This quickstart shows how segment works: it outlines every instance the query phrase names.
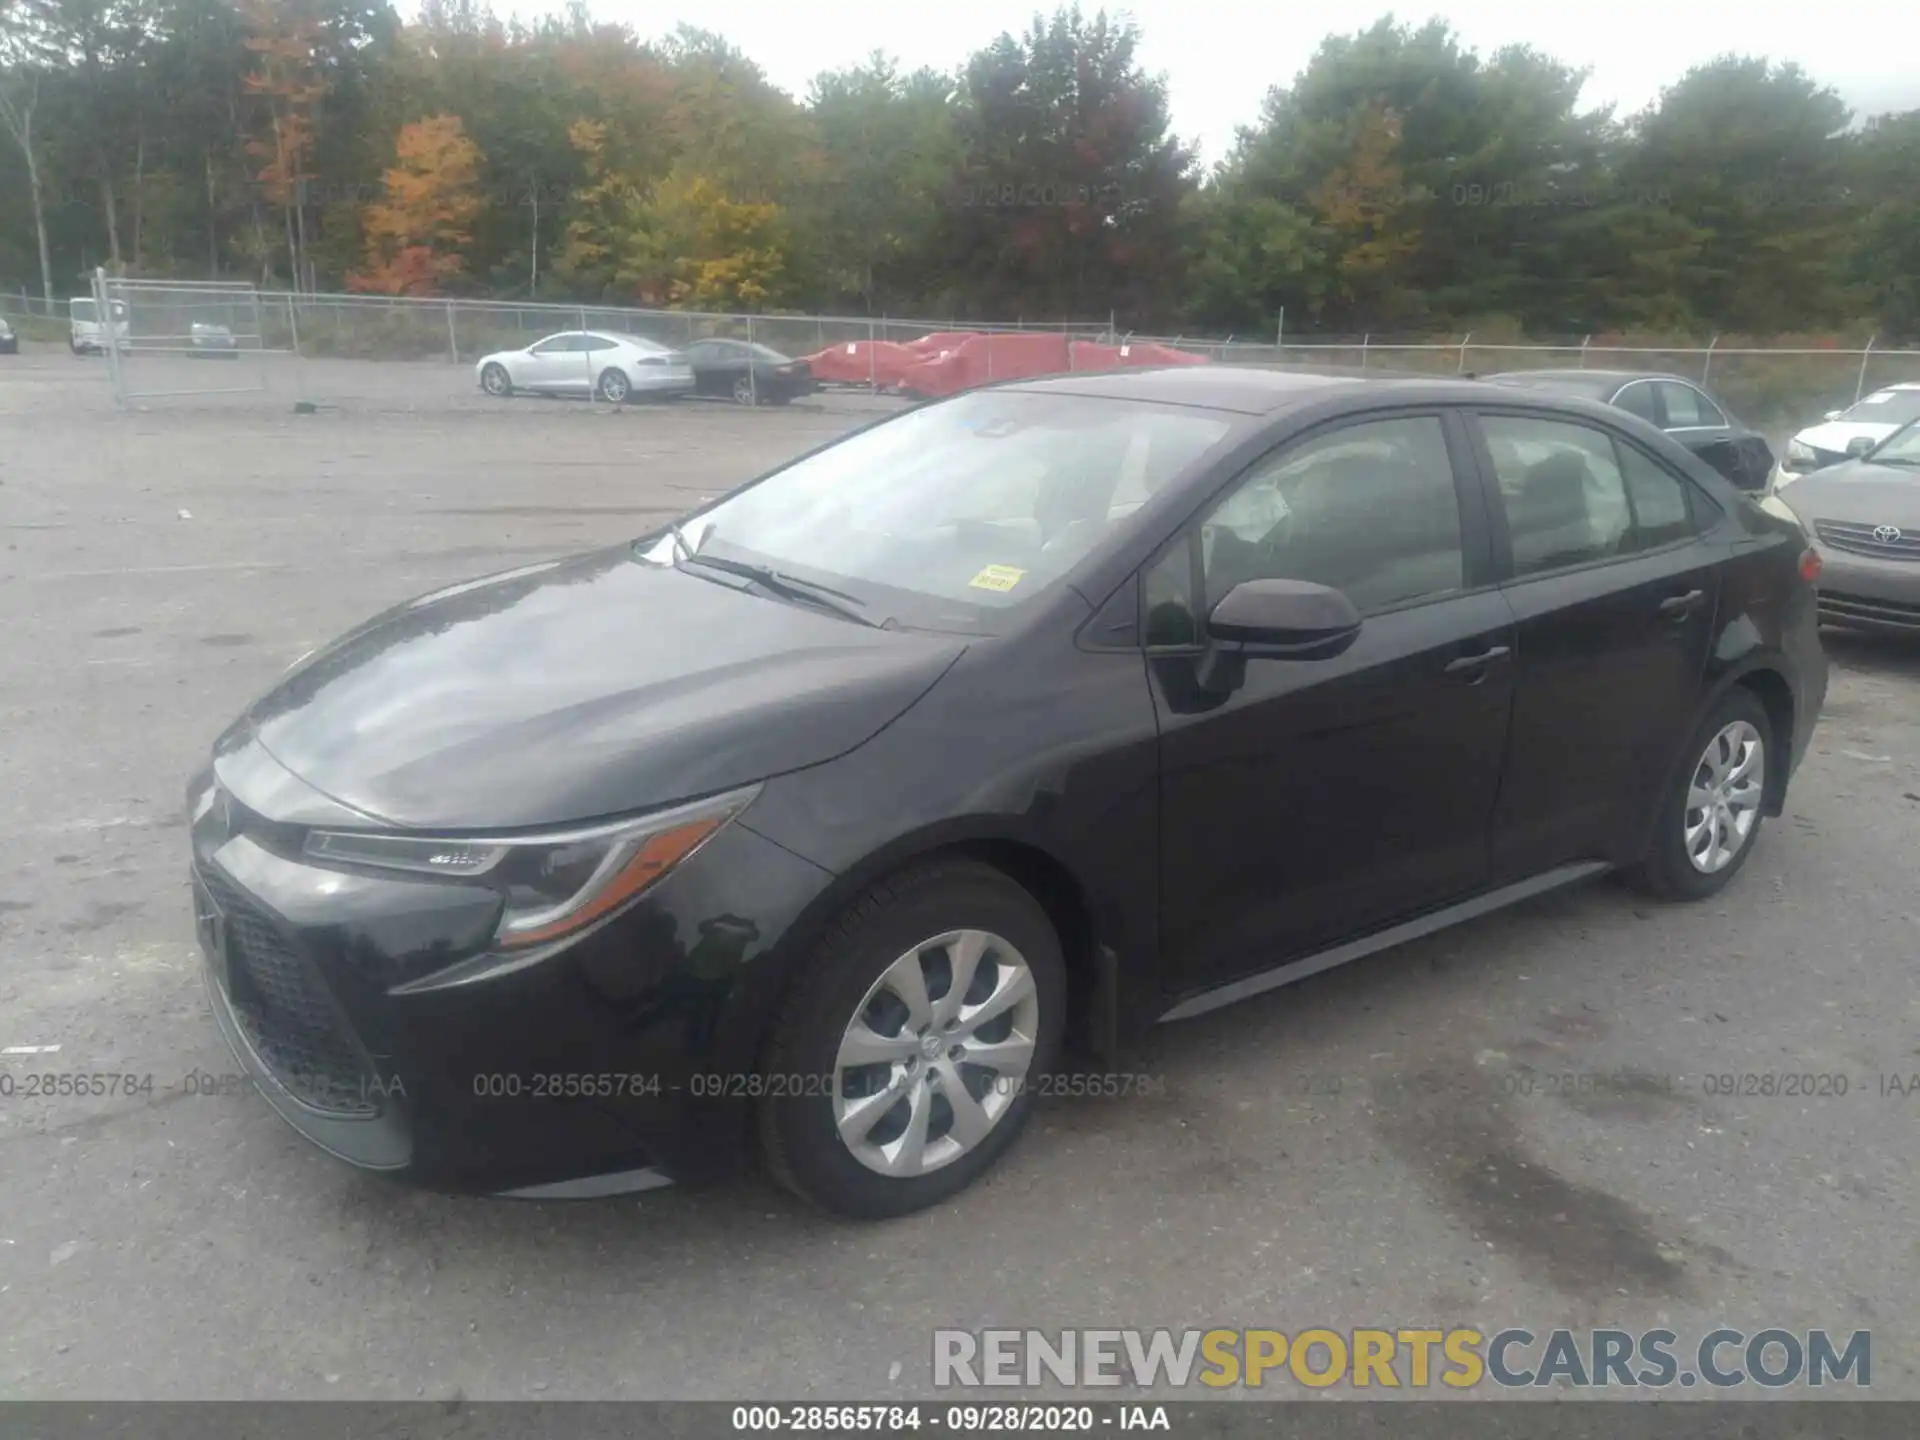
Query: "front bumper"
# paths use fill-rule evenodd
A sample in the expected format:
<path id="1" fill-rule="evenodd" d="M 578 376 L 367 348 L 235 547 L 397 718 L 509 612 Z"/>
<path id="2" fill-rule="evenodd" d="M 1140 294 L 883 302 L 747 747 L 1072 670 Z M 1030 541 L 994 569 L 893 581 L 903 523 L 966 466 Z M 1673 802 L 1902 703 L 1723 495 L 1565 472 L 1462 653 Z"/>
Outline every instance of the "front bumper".
<path id="1" fill-rule="evenodd" d="M 790 922 L 826 887 L 828 874 L 733 822 L 632 906 L 570 944 L 512 962 L 489 951 L 499 900 L 476 885 L 321 868 L 290 856 L 273 825 L 225 798 L 194 826 L 193 889 L 208 992 L 216 1024 L 269 1106 L 306 1138 L 346 1162 L 440 1189 L 554 1195 L 608 1193 L 725 1174 L 745 1157 L 748 1086 L 730 1078 L 751 1073 L 762 1027 L 783 982 Z"/>
<path id="2" fill-rule="evenodd" d="M 1818 585 L 1818 614 L 1821 623 L 1897 634 L 1920 635 L 1920 560 L 1885 560 L 1842 549 L 1816 538 L 1814 542 L 1823 562 Z"/>

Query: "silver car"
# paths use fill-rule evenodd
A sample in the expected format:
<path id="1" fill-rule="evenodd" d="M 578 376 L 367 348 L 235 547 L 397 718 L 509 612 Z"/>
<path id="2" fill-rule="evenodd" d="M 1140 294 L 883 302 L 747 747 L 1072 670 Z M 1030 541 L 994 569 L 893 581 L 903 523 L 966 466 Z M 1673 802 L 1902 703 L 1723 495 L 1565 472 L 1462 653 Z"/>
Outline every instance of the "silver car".
<path id="1" fill-rule="evenodd" d="M 644 337 L 610 331 L 571 331 L 550 335 L 523 349 L 498 352 L 483 357 L 476 365 L 477 381 L 487 394 L 504 397 L 520 392 L 592 396 L 617 404 L 635 397 L 669 397 L 692 393 L 695 377 L 684 354 Z"/>
<path id="2" fill-rule="evenodd" d="M 1839 463 L 1873 448 L 1907 423 L 1920 417 L 1920 383 L 1903 381 L 1868 395 L 1847 409 L 1828 411 L 1821 423 L 1799 431 L 1789 442 L 1774 480 L 1774 489 L 1781 489 L 1816 470 Z"/>
<path id="3" fill-rule="evenodd" d="M 1819 613 L 1822 623 L 1920 636 L 1920 422 L 1909 422 L 1862 457 L 1819 469 L 1778 492 L 1778 499 L 1791 509 L 1811 536 L 1823 563 L 1817 582 Z"/>

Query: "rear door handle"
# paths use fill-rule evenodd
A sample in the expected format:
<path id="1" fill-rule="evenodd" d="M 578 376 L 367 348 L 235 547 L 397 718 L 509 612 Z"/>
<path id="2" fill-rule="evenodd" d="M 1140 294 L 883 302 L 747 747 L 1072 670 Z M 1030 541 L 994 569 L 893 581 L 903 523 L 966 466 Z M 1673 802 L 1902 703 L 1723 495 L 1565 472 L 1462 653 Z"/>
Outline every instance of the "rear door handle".
<path id="1" fill-rule="evenodd" d="M 1494 646 L 1478 654 L 1456 658 L 1444 667 L 1447 674 L 1462 674 L 1471 676 L 1473 681 L 1481 679 L 1491 664 L 1511 654 L 1508 646 Z"/>
<path id="2" fill-rule="evenodd" d="M 1659 606 L 1659 613 L 1662 618 L 1677 618 L 1690 613 L 1705 599 L 1705 591 L 1696 588 L 1684 594 L 1671 597 L 1661 602 Z"/>

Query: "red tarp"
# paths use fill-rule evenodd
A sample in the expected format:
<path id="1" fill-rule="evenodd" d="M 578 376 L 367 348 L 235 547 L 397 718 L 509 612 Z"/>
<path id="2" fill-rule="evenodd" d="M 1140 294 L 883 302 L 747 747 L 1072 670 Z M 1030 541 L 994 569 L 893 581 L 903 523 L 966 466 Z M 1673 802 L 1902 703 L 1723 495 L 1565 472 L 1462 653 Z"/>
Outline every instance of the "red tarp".
<path id="1" fill-rule="evenodd" d="M 1102 344 L 1070 340 L 1058 332 L 1018 332 L 987 334 L 972 332 L 935 332 L 911 342 L 857 341 L 834 345 L 805 358 L 816 380 L 903 388 L 925 396 L 940 397 L 993 381 L 1061 373 L 1159 365 L 1207 363 L 1207 357 L 1152 343 Z"/>

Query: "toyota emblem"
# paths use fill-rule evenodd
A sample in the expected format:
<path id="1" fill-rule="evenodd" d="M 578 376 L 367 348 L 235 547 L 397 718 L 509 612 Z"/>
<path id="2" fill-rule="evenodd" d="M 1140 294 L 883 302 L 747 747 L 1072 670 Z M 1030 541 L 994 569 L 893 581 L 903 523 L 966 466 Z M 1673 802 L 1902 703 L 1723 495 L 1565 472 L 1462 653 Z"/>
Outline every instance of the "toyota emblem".
<path id="1" fill-rule="evenodd" d="M 1873 531 L 1873 538 L 1879 543 L 1889 545 L 1899 543 L 1903 538 L 1903 532 L 1899 527 L 1888 524 L 1883 524 L 1875 527 Z"/>

